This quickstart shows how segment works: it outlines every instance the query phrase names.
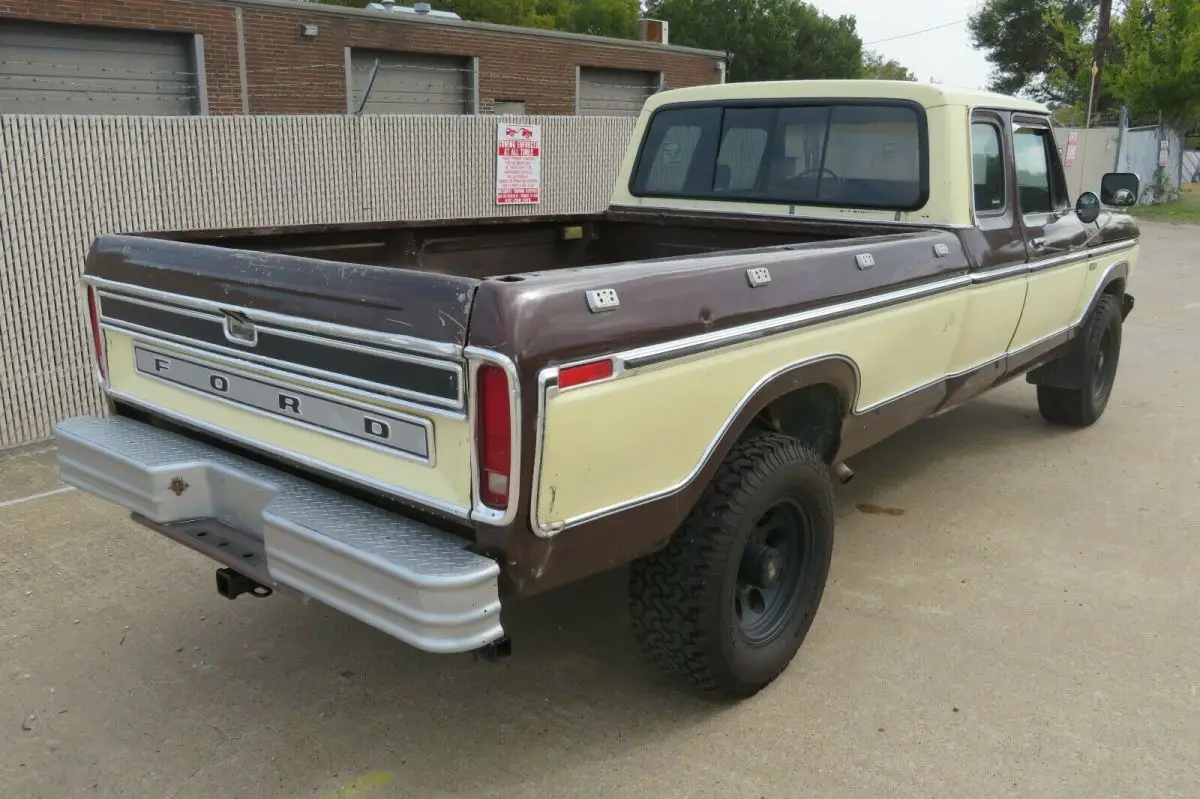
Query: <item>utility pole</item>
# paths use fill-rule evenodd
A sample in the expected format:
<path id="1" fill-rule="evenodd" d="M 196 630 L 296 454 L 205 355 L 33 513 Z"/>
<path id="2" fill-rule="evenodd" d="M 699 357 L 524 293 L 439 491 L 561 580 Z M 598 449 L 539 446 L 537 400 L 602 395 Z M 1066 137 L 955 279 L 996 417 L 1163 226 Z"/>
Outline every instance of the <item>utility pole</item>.
<path id="1" fill-rule="evenodd" d="M 1112 0 L 1100 0 L 1099 14 L 1097 26 L 1097 33 L 1094 47 L 1091 88 L 1089 95 L 1087 127 L 1090 127 L 1090 122 L 1092 109 L 1098 109 L 1101 89 L 1101 80 L 1107 46 L 1110 24 Z"/>

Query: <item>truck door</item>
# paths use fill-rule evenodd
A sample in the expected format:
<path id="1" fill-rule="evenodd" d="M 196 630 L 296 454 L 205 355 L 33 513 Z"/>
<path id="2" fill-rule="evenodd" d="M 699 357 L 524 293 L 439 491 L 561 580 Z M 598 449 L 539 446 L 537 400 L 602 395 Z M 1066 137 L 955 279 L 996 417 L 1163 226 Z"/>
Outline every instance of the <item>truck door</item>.
<path id="1" fill-rule="evenodd" d="M 1073 211 L 1052 130 L 1044 118 L 1013 116 L 1012 136 L 1020 212 L 1029 267 L 1027 297 L 1010 349 L 1010 353 L 1017 353 L 1061 331 L 1071 325 L 1087 273 L 1086 253 L 1080 249 L 1087 239 L 1088 230 Z"/>
<path id="2" fill-rule="evenodd" d="M 1027 278 L 1027 258 L 1014 178 L 1011 137 L 1006 134 L 1012 122 L 1007 112 L 977 110 L 972 115 L 970 123 L 972 204 L 976 243 L 972 279 L 960 337 L 956 347 L 950 373 L 964 377 L 953 389 L 949 401 L 974 394 L 991 384 L 1003 373 L 1005 356 L 1018 324 L 1026 298 Z"/>

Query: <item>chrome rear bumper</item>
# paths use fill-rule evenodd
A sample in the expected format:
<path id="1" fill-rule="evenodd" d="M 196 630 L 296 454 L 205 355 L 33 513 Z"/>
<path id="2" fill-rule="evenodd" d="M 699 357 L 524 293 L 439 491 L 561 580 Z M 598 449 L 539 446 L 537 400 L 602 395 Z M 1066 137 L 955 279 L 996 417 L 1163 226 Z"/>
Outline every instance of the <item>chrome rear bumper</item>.
<path id="1" fill-rule="evenodd" d="M 151 527 L 229 566 L 231 553 L 214 548 L 229 545 L 229 536 L 214 536 L 212 546 L 201 536 L 189 535 L 186 541 L 161 529 L 185 527 L 177 523 L 206 520 L 242 533 L 246 574 L 270 587 L 285 586 L 321 601 L 424 651 L 461 652 L 479 649 L 503 639 L 498 588 L 499 567 L 494 561 L 467 550 L 461 538 L 166 430 L 121 417 L 102 419 L 82 417 L 60 422 L 55 428 L 62 481 L 122 506 L 152 523 Z"/>

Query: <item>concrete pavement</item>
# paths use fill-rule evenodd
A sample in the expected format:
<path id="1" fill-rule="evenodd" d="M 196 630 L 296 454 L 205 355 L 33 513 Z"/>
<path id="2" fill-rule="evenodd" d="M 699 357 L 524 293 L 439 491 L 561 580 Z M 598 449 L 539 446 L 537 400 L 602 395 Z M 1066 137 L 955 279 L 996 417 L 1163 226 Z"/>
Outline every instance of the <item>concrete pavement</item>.
<path id="1" fill-rule="evenodd" d="M 607 575 L 506 610 L 516 655 L 500 666 L 422 654 L 316 603 L 217 597 L 211 562 L 134 525 L 117 509 L 73 490 L 22 500 L 58 489 L 51 451 L 0 458 L 0 784 L 6 797 L 422 797 L 720 796 L 725 797 L 1196 797 L 1200 788 L 1200 409 L 1200 228 L 1146 225 L 1141 268 L 1131 285 L 1138 304 L 1127 325 L 1117 385 L 1105 418 L 1085 432 L 1052 429 L 1039 418 L 1032 388 L 1021 382 L 915 427 L 854 460 L 858 478 L 839 492 L 838 539 L 826 598 L 802 653 L 775 686 L 737 706 L 709 702 L 643 664 L 627 629 L 623 573 Z"/>

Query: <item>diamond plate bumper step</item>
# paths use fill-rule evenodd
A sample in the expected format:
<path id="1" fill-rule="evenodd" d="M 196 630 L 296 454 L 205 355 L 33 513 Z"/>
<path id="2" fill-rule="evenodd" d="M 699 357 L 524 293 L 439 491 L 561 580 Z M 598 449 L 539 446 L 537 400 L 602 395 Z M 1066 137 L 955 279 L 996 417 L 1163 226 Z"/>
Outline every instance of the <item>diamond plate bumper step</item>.
<path id="1" fill-rule="evenodd" d="M 63 482 L 125 507 L 157 531 L 228 565 L 230 555 L 205 551 L 205 536 L 171 534 L 186 529 L 228 529 L 240 541 L 248 562 L 255 561 L 261 543 L 262 556 L 247 573 L 267 586 L 285 586 L 322 602 L 427 652 L 470 652 L 503 640 L 498 589 L 499 567 L 494 561 L 466 550 L 463 540 L 437 529 L 166 430 L 122 417 L 103 418 L 79 417 L 56 424 L 60 476 Z"/>

